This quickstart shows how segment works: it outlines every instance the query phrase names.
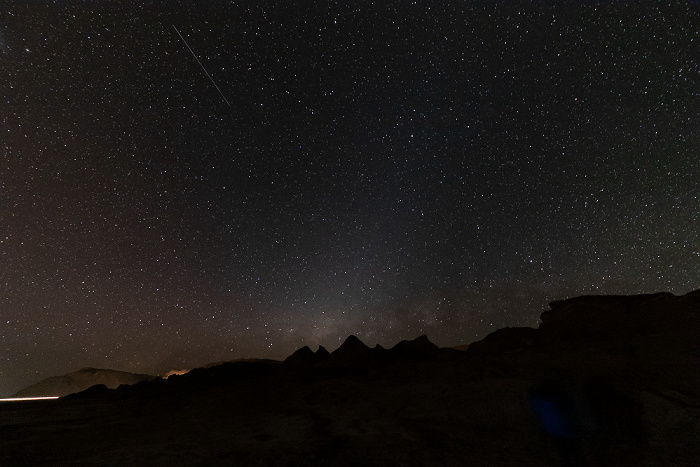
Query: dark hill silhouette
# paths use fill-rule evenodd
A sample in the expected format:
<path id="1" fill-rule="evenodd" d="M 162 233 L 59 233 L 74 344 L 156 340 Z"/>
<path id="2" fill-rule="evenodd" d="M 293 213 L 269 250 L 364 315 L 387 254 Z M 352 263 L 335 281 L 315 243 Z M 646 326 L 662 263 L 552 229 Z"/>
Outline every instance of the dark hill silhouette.
<path id="1" fill-rule="evenodd" d="M 437 353 L 440 348 L 428 340 L 428 336 L 424 334 L 414 340 L 410 341 L 403 340 L 390 349 L 389 352 L 394 356 L 400 358 L 425 358 Z"/>
<path id="2" fill-rule="evenodd" d="M 330 356 L 330 354 L 327 349 L 320 345 L 316 353 L 317 360 L 321 361 L 324 360 Z"/>
<path id="3" fill-rule="evenodd" d="M 538 331 L 539 344 L 545 346 L 561 346 L 566 347 L 590 345 L 594 343 L 662 334 L 668 332 L 684 334 L 685 325 L 693 326 L 697 317 L 697 301 L 694 294 L 678 297 L 668 293 L 631 296 L 584 296 L 550 303 L 551 310 L 543 312 L 541 316 L 542 323 Z"/>
<path id="4" fill-rule="evenodd" d="M 102 385 L 57 401 L 0 406 L 0 465 L 375 465 L 697 465 L 700 454 L 700 371 L 700 291 L 677 297 L 667 293 L 632 296 L 587 296 L 553 302 L 538 328 L 503 328 L 461 350 L 435 347 L 425 335 L 390 348 L 370 347 L 352 335 L 335 351 L 302 347 L 283 362 L 261 360 L 230 362 L 112 390 Z"/>
<path id="5" fill-rule="evenodd" d="M 328 364 L 336 366 L 363 366 L 373 361 L 374 352 L 357 337 L 353 335 L 350 335 L 339 348 L 332 352 L 329 357 Z"/>
<path id="6" fill-rule="evenodd" d="M 316 364 L 317 356 L 308 346 L 304 346 L 296 351 L 291 355 L 284 360 L 284 364 L 294 366 L 311 366 Z"/>
<path id="7" fill-rule="evenodd" d="M 532 346 L 535 342 L 538 331 L 537 329 L 525 327 L 507 327 L 498 330 L 486 336 L 483 340 L 470 344 L 465 350 L 473 354 L 480 354 L 499 353 L 522 350 Z"/>
<path id="8" fill-rule="evenodd" d="M 22 389 L 13 395 L 13 397 L 31 397 L 62 396 L 83 391 L 91 386 L 101 384 L 109 388 L 113 389 L 123 384 L 128 385 L 134 384 L 144 381 L 153 380 L 155 376 L 144 374 L 138 374 L 108 369 L 85 368 L 62 376 L 50 377 Z"/>

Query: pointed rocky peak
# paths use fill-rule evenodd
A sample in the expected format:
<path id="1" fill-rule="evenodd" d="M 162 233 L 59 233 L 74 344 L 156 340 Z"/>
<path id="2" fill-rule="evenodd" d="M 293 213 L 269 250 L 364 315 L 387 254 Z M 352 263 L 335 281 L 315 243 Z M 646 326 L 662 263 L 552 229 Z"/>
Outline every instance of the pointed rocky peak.
<path id="1" fill-rule="evenodd" d="M 403 340 L 390 349 L 391 352 L 397 356 L 413 358 L 422 357 L 426 357 L 435 354 L 439 349 L 436 345 L 429 341 L 428 337 L 425 334 L 411 341 Z"/>
<path id="2" fill-rule="evenodd" d="M 319 359 L 317 360 L 329 358 L 330 354 L 327 349 L 321 345 L 319 345 L 319 347 L 315 354 L 317 359 Z"/>
<path id="3" fill-rule="evenodd" d="M 385 348 L 379 344 L 376 344 L 374 348 L 370 349 L 374 355 L 376 359 L 385 360 L 387 356 L 390 352 Z"/>
<path id="4" fill-rule="evenodd" d="M 426 334 L 424 334 L 410 342 L 413 344 L 413 345 L 419 347 L 423 348 L 438 349 L 436 345 L 431 342 Z"/>
<path id="5" fill-rule="evenodd" d="M 369 350 L 369 347 L 364 344 L 359 338 L 354 335 L 350 335 L 343 343 L 339 348 L 335 350 L 332 354 L 339 352 L 346 352 L 351 350 L 354 351 L 362 351 Z"/>
<path id="6" fill-rule="evenodd" d="M 347 365 L 354 366 L 365 362 L 371 358 L 372 354 L 372 349 L 365 345 L 360 339 L 353 335 L 351 335 L 345 340 L 341 346 L 330 354 L 329 360 L 332 364 Z"/>
<path id="7" fill-rule="evenodd" d="M 284 365 L 291 365 L 295 366 L 300 365 L 311 365 L 315 363 L 316 357 L 314 353 L 308 346 L 304 346 L 296 351 L 291 355 L 284 360 Z"/>

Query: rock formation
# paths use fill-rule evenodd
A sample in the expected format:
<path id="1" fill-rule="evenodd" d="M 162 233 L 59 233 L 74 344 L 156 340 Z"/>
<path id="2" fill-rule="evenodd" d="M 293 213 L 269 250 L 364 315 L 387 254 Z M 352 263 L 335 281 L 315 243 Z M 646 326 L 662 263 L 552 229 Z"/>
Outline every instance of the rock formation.
<path id="1" fill-rule="evenodd" d="M 116 388 L 123 384 L 130 385 L 143 381 L 147 381 L 155 378 L 155 376 L 144 374 L 138 374 L 108 369 L 85 368 L 62 376 L 50 377 L 20 390 L 12 397 L 30 397 L 63 396 L 74 393 L 80 392 L 94 385 L 102 384 L 111 389 Z"/>
<path id="2" fill-rule="evenodd" d="M 369 347 L 352 335 L 335 351 L 302 347 L 283 362 L 251 359 L 195 369 L 186 374 L 111 390 L 102 385 L 60 400 L 19 406 L 0 405 L 0 465 L 275 465 L 697 465 L 700 458 L 700 338 L 700 291 L 678 297 L 667 293 L 635 296 L 587 296 L 553 302 L 538 328 L 505 328 L 467 347 L 438 349 L 425 335 L 389 348 Z"/>

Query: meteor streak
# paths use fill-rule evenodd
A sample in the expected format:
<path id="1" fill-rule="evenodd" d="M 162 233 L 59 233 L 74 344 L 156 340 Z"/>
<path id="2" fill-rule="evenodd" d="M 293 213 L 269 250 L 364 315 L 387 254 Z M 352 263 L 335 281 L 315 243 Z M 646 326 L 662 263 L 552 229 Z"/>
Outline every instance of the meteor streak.
<path id="1" fill-rule="evenodd" d="M 199 64 L 205 73 L 229 107 L 231 107 L 231 105 L 213 79 L 201 62 L 190 47 L 182 35 L 173 23 L 172 25 L 173 27 L 183 42 L 184 42 L 188 49 Z"/>

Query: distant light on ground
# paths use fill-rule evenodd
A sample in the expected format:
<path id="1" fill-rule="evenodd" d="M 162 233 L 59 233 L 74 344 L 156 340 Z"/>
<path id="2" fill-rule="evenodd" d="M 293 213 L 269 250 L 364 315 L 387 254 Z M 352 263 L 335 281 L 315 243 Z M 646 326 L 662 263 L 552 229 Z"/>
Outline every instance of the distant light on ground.
<path id="1" fill-rule="evenodd" d="M 57 399 L 60 397 L 58 396 L 49 396 L 45 397 L 38 397 L 16 398 L 0 398 L 0 402 L 8 402 L 19 401 L 40 400 L 52 400 Z"/>
<path id="2" fill-rule="evenodd" d="M 163 379 L 166 379 L 174 375 L 182 375 L 186 374 L 191 370 L 189 369 L 176 369 L 168 372 L 166 375 L 162 376 Z"/>

